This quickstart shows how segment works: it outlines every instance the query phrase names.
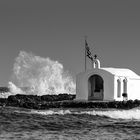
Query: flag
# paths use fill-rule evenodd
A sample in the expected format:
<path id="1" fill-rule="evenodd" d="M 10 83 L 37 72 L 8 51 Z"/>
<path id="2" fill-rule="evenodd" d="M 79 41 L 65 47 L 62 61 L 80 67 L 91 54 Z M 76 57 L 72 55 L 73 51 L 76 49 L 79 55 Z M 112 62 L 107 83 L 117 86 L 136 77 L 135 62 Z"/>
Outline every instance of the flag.
<path id="1" fill-rule="evenodd" d="M 86 40 L 85 39 L 85 43 L 86 55 L 89 59 L 93 60 L 93 59 L 90 49 Z"/>

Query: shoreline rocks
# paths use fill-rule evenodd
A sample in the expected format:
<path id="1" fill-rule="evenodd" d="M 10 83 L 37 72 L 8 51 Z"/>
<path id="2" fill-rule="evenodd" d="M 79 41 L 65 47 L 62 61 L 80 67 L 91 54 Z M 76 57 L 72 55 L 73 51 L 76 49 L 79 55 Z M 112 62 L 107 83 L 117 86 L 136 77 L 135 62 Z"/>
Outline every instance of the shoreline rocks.
<path id="1" fill-rule="evenodd" d="M 53 108 L 106 108 L 123 109 L 131 109 L 140 106 L 140 100 L 136 100 L 120 101 L 112 101 L 108 102 L 102 101 L 104 102 L 96 101 L 98 102 L 92 101 L 80 101 L 74 100 L 76 96 L 76 95 L 67 94 L 51 95 L 45 95 L 41 96 L 33 95 L 24 95 L 18 94 L 16 95 L 12 95 L 7 98 L 0 98 L 0 106 L 9 106 L 26 108 L 31 109 L 37 109 L 39 110 Z"/>

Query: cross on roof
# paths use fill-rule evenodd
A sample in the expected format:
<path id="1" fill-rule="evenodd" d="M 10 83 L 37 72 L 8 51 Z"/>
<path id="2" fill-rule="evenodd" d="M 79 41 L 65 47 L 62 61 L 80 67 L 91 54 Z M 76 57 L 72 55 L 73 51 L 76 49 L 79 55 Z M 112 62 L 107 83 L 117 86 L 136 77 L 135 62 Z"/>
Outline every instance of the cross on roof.
<path id="1" fill-rule="evenodd" d="M 97 59 L 97 55 L 95 53 L 94 58 Z"/>

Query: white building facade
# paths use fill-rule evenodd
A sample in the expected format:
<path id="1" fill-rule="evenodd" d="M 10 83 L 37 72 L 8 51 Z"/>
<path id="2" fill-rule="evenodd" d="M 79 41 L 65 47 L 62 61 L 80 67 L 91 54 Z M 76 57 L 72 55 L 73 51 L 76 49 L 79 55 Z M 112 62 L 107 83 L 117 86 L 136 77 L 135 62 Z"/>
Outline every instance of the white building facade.
<path id="1" fill-rule="evenodd" d="M 139 99 L 140 101 L 140 76 L 139 76 L 135 73 L 132 71 L 128 69 L 112 68 L 101 68 L 100 66 L 100 62 L 96 57 L 93 62 L 93 69 L 89 70 L 86 71 L 78 74 L 76 78 L 76 100 L 83 100 L 102 101 L 111 101 L 113 100 L 120 101 L 124 100 L 124 93 L 125 93 L 127 100 L 132 100 Z"/>

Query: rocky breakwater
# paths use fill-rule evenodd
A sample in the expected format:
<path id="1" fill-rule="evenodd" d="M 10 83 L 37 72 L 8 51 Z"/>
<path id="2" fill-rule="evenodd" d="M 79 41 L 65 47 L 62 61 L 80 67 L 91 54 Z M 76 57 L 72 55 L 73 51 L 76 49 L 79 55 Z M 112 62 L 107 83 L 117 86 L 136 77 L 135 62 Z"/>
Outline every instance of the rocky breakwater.
<path id="1" fill-rule="evenodd" d="M 78 101 L 74 100 L 76 96 L 74 95 L 68 94 L 50 95 L 36 96 L 38 95 L 24 95 L 18 94 L 16 95 L 12 95 L 7 98 L 8 99 L 0 98 L 0 106 L 8 106 L 21 107 L 31 109 L 41 109 L 58 108 L 107 108 L 124 109 L 131 109 L 140 106 L 140 100 L 136 100 L 132 101 L 133 100 L 123 101 L 114 101 L 106 102 L 96 101 L 98 102 L 90 101 Z"/>
<path id="2" fill-rule="evenodd" d="M 75 95 L 67 94 L 51 95 L 45 95 L 41 96 L 33 95 L 24 95 L 18 94 L 16 95 L 12 95 L 8 97 L 5 101 L 6 101 L 5 104 L 6 106 L 10 106 L 21 107 L 32 109 L 45 109 L 55 107 L 57 107 L 59 102 L 68 100 L 69 101 L 73 100 L 75 97 Z"/>

